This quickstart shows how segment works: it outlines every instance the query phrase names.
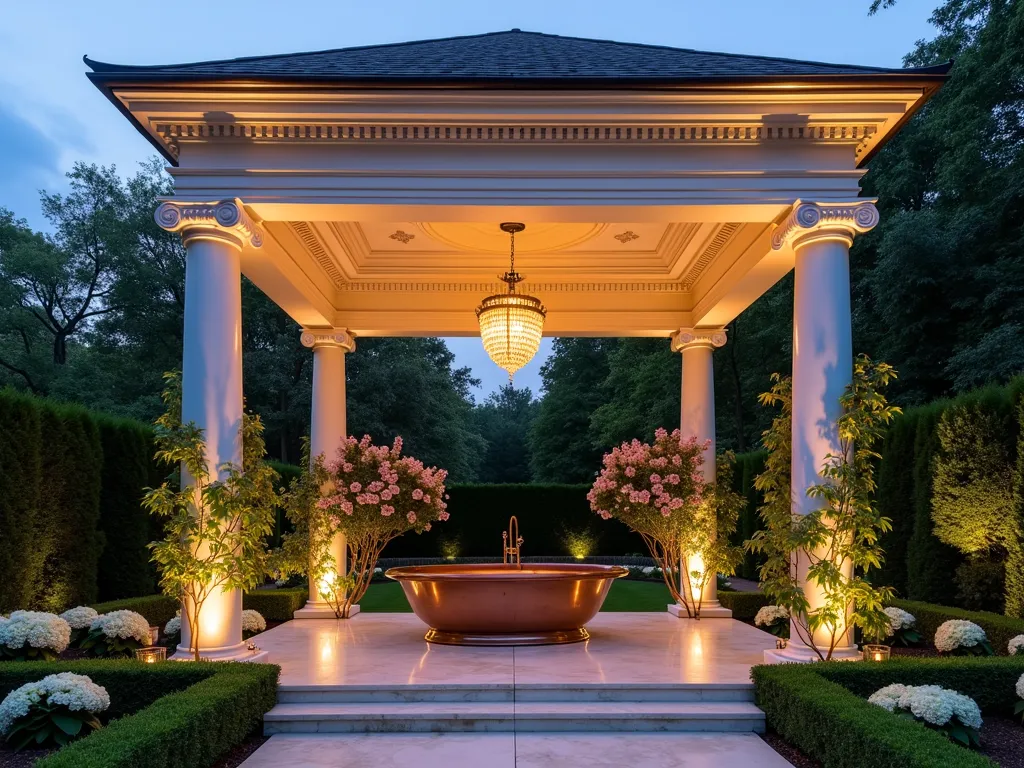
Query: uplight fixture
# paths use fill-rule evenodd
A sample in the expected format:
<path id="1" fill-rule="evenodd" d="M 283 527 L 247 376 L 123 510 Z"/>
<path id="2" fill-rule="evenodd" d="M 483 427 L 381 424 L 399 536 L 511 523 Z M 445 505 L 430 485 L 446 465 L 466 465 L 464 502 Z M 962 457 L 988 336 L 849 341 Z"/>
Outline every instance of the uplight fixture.
<path id="1" fill-rule="evenodd" d="M 523 223 L 508 222 L 500 224 L 500 229 L 510 235 L 510 270 L 498 278 L 508 285 L 508 292 L 485 297 L 476 311 L 484 347 L 490 358 L 500 367 L 508 372 L 510 383 L 515 372 L 525 366 L 535 355 L 539 348 L 546 314 L 546 310 L 538 298 L 516 292 L 516 285 L 524 279 L 515 269 L 515 234 L 526 229 Z"/>

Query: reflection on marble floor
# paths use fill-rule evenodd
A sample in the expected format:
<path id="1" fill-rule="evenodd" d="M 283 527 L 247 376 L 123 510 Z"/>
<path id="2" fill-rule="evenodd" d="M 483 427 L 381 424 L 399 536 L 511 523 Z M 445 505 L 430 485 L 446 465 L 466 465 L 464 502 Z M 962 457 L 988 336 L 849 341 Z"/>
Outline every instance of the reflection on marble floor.
<path id="1" fill-rule="evenodd" d="M 425 627 L 413 614 L 361 614 L 350 620 L 308 620 L 287 622 L 257 637 L 255 642 L 270 654 L 270 660 L 282 667 L 281 685 L 359 685 L 364 686 L 513 684 L 556 683 L 748 683 L 750 666 L 761 663 L 763 650 L 775 647 L 775 637 L 740 622 L 726 619 L 687 620 L 660 613 L 600 613 L 588 626 L 592 638 L 585 643 L 557 646 L 506 648 L 469 648 L 432 645 L 422 640 Z"/>
<path id="2" fill-rule="evenodd" d="M 354 735 L 275 735 L 242 764 L 242 768 L 407 768 L 481 768 L 563 768 L 570 765 L 585 765 L 589 768 L 620 768 L 627 765 L 648 768 L 783 768 L 790 765 L 755 734 L 586 734 L 581 733 L 531 734 L 494 733 L 490 734 L 376 734 Z"/>

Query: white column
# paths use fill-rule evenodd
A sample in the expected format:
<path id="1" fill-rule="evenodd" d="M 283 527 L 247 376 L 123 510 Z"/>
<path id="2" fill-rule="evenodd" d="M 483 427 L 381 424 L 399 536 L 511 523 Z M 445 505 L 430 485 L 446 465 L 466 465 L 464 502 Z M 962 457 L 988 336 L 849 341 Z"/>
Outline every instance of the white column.
<path id="1" fill-rule="evenodd" d="M 242 465 L 241 425 L 243 409 L 241 344 L 241 285 L 240 258 L 243 247 L 260 247 L 262 234 L 246 213 L 239 200 L 197 204 L 162 202 L 154 218 L 163 229 L 180 232 L 187 251 L 182 372 L 182 422 L 193 422 L 203 430 L 210 478 L 224 477 L 219 468 L 226 463 Z M 200 654 L 210 660 L 265 660 L 266 654 L 249 654 L 243 641 L 241 624 L 242 594 L 238 589 L 224 589 L 209 595 L 200 612 Z M 181 642 L 173 658 L 190 659 L 191 632 L 187 611 L 182 609 Z M 183 483 L 192 482 L 183 470 Z"/>
<path id="2" fill-rule="evenodd" d="M 839 454 L 840 446 L 836 424 L 841 413 L 840 398 L 852 378 L 852 345 L 849 249 L 856 234 L 870 230 L 878 221 L 878 212 L 872 203 L 863 201 L 844 204 L 799 204 L 773 235 L 773 249 L 792 248 L 795 266 L 792 392 L 792 455 L 791 478 L 792 507 L 794 515 L 806 515 L 820 507 L 820 501 L 807 496 L 807 489 L 824 481 L 820 474 L 827 454 Z M 799 641 L 795 626 L 791 626 L 791 638 L 785 651 L 765 653 L 777 661 L 812 661 L 820 658 L 812 649 Z M 835 660 L 860 658 L 850 631 L 832 653 Z M 804 581 L 804 591 L 812 610 L 823 604 L 823 596 L 815 585 Z M 808 564 L 806 554 L 797 554 L 794 563 L 799 580 L 805 580 Z M 827 651 L 832 633 L 822 628 L 814 638 L 815 644 Z M 850 577 L 852 568 L 846 567 L 844 576 Z"/>
<path id="3" fill-rule="evenodd" d="M 321 455 L 328 460 L 334 457 L 342 440 L 347 436 L 346 403 L 345 355 L 355 349 L 354 337 L 343 329 L 305 330 L 301 337 L 302 344 L 313 351 L 313 372 L 310 447 L 311 459 Z M 296 619 L 317 618 L 336 618 L 334 610 L 320 596 L 320 586 L 311 579 L 307 604 L 293 614 Z M 331 539 L 330 552 L 340 576 L 347 574 L 347 543 L 344 533 L 338 533 Z M 358 605 L 351 607 L 350 618 L 358 613 Z"/>
<path id="4" fill-rule="evenodd" d="M 684 328 L 673 335 L 671 343 L 672 349 L 681 353 L 682 361 L 680 429 L 684 436 L 692 435 L 709 446 L 704 451 L 703 475 L 707 482 L 714 483 L 716 478 L 716 448 L 713 351 L 726 343 L 726 334 L 724 328 Z M 731 610 L 722 607 L 717 597 L 717 575 L 710 577 L 703 589 L 703 594 L 695 590 L 689 575 L 692 571 L 703 571 L 704 565 L 701 556 L 684 553 L 682 560 L 681 591 L 696 602 L 699 598 L 701 605 L 700 618 L 731 618 Z M 673 604 L 668 607 L 670 613 L 682 618 L 688 617 L 684 606 Z"/>

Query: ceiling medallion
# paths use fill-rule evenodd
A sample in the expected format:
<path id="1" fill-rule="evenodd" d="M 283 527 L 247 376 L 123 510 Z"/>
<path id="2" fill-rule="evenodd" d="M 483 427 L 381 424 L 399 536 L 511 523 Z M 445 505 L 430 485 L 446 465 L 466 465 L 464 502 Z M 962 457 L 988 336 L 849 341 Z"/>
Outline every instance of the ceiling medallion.
<path id="1" fill-rule="evenodd" d="M 625 244 L 633 240 L 639 239 L 640 236 L 635 233 L 631 230 L 628 230 L 613 237 L 621 243 Z"/>
<path id="2" fill-rule="evenodd" d="M 411 240 L 415 238 L 415 234 L 407 233 L 400 229 L 388 236 L 389 238 L 400 242 L 403 244 L 408 244 Z"/>
<path id="3" fill-rule="evenodd" d="M 507 293 L 487 296 L 476 310 L 484 347 L 490 358 L 500 367 L 508 372 L 510 383 L 515 372 L 523 367 L 535 356 L 540 344 L 546 311 L 539 299 L 529 295 L 516 293 L 516 287 L 524 278 L 515 271 L 514 259 L 515 251 L 515 234 L 525 229 L 525 224 L 508 222 L 500 224 L 500 229 L 510 235 L 510 270 L 499 278 L 508 285 Z"/>

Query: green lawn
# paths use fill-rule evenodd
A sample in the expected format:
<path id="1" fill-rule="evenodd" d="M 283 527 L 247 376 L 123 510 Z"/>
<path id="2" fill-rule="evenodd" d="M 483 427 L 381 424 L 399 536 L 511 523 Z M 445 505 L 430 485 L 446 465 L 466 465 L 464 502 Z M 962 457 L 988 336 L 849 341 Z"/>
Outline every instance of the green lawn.
<path id="1" fill-rule="evenodd" d="M 614 582 L 602 610 L 613 611 L 664 612 L 668 603 L 672 602 L 667 588 L 662 582 L 625 580 L 620 579 Z M 361 612 L 410 612 L 410 608 L 398 583 L 390 582 L 372 584 L 360 602 Z"/>

